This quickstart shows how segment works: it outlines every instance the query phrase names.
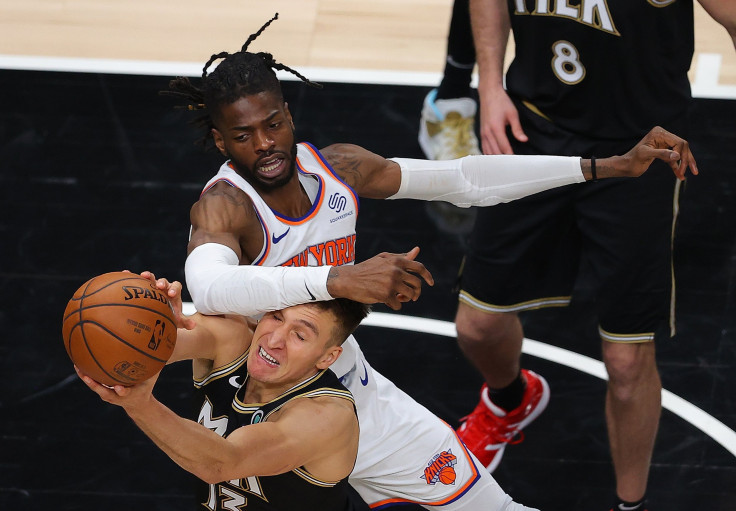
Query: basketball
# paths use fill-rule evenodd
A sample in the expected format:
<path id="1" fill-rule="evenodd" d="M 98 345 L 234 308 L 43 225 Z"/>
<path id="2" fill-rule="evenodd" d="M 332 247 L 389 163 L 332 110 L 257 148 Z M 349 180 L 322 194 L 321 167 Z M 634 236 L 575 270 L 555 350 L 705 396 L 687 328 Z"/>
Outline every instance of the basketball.
<path id="1" fill-rule="evenodd" d="M 69 301 L 63 316 L 62 332 L 65 348 L 73 363 L 83 372 L 98 382 L 109 386 L 120 385 L 129 386 L 143 381 L 157 374 L 170 358 L 175 345 L 177 332 L 173 311 L 166 294 L 156 288 L 152 282 L 136 274 L 124 272 L 111 272 L 94 277 L 81 286 Z"/>

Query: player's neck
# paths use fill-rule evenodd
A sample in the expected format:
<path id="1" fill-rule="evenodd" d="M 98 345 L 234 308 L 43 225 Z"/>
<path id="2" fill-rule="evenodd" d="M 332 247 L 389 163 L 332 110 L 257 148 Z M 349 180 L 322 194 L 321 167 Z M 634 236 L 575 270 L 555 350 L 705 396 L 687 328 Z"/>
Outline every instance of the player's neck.
<path id="1" fill-rule="evenodd" d="M 251 377 L 247 379 L 244 397 L 246 404 L 267 403 L 276 399 L 283 394 L 293 388 L 308 380 L 314 376 L 316 372 L 307 376 L 298 379 L 278 382 L 267 382 L 256 380 Z"/>
<path id="2" fill-rule="evenodd" d="M 312 206 L 310 199 L 300 182 L 296 173 L 294 179 L 290 180 L 287 184 L 274 190 L 266 191 L 259 191 L 259 194 L 270 208 L 282 215 L 292 218 L 300 218 L 306 215 Z"/>

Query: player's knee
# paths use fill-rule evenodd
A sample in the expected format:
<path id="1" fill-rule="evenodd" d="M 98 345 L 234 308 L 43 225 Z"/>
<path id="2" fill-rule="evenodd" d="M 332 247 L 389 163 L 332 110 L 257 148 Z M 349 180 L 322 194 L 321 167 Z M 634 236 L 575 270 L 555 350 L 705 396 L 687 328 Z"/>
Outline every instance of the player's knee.
<path id="1" fill-rule="evenodd" d="M 480 345 L 485 346 L 499 344 L 508 340 L 510 336 L 517 331 L 518 317 L 512 314 L 482 312 L 460 304 L 456 318 L 456 325 L 459 344 L 467 346 Z"/>
<path id="2" fill-rule="evenodd" d="M 625 401 L 632 399 L 642 391 L 643 386 L 650 388 L 660 386 L 654 355 L 654 348 L 653 343 L 630 344 L 621 344 L 604 342 L 603 349 L 603 358 L 609 378 L 609 388 L 617 399 Z"/>

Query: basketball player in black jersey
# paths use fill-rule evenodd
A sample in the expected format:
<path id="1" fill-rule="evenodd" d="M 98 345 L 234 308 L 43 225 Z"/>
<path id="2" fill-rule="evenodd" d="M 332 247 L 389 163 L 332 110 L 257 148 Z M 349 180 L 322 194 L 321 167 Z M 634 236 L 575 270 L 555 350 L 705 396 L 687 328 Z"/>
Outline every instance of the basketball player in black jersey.
<path id="1" fill-rule="evenodd" d="M 488 467 L 496 467 L 506 447 L 546 406 L 550 391 L 541 375 L 519 368 L 523 333 L 518 312 L 568 305 L 581 260 L 592 270 L 584 275 L 587 288 L 594 289 L 603 359 L 609 376 L 606 400 L 606 417 L 619 506 L 630 511 L 642 509 L 649 469 L 661 408 L 661 384 L 655 362 L 655 339 L 668 339 L 674 332 L 671 250 L 679 184 L 666 173 L 656 171 L 657 162 L 643 179 L 597 182 L 578 187 L 563 187 L 494 208 L 479 209 L 464 269 L 456 321 L 459 345 L 485 378 L 481 401 L 459 430 L 460 436 Z M 549 2 L 533 0 L 471 0 L 470 7 L 478 63 L 482 147 L 485 154 L 580 154 L 590 157 L 619 152 L 655 123 L 686 137 L 691 94 L 687 73 L 693 57 L 693 0 L 682 0 Z M 733 1 L 699 0 L 707 12 L 736 36 L 736 10 Z M 515 42 L 515 54 L 504 80 L 504 57 L 510 28 Z"/>
<path id="2" fill-rule="evenodd" d="M 352 395 L 327 368 L 340 356 L 342 343 L 368 313 L 368 306 L 344 298 L 295 306 L 265 314 L 254 330 L 243 316 L 203 316 L 198 314 L 179 322 L 192 329 L 180 328 L 174 353 L 169 362 L 192 359 L 196 386 L 208 397 L 199 413 L 199 423 L 181 418 L 154 398 L 152 392 L 157 376 L 136 386 L 107 388 L 80 374 L 84 382 L 104 400 L 122 407 L 135 422 L 173 461 L 205 482 L 198 493 L 200 504 L 206 509 L 349 511 L 362 508 L 363 502 L 350 497 L 347 478 L 356 460 L 359 428 Z M 173 302 L 181 309 L 180 284 L 159 279 L 159 286 L 167 291 Z"/>

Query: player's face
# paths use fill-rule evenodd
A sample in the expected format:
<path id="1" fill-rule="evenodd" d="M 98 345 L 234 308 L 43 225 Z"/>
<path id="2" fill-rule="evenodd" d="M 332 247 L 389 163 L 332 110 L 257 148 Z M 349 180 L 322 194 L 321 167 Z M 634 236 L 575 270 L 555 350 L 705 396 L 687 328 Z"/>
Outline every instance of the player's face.
<path id="1" fill-rule="evenodd" d="M 236 171 L 258 190 L 269 191 L 283 186 L 294 176 L 296 152 L 293 123 L 288 107 L 278 95 L 268 92 L 244 96 L 234 102 L 221 107 L 215 121 L 217 128 L 212 131 L 216 145 L 222 154 L 229 158 Z"/>
<path id="2" fill-rule="evenodd" d="M 332 312 L 322 310 L 312 305 L 307 304 L 290 307 L 280 311 L 269 312 L 262 317 L 254 333 L 247 365 L 250 376 L 255 380 L 268 385 L 279 386 L 298 383 L 311 376 L 319 370 L 329 367 L 337 358 L 343 349 L 331 342 L 335 318 Z"/>

